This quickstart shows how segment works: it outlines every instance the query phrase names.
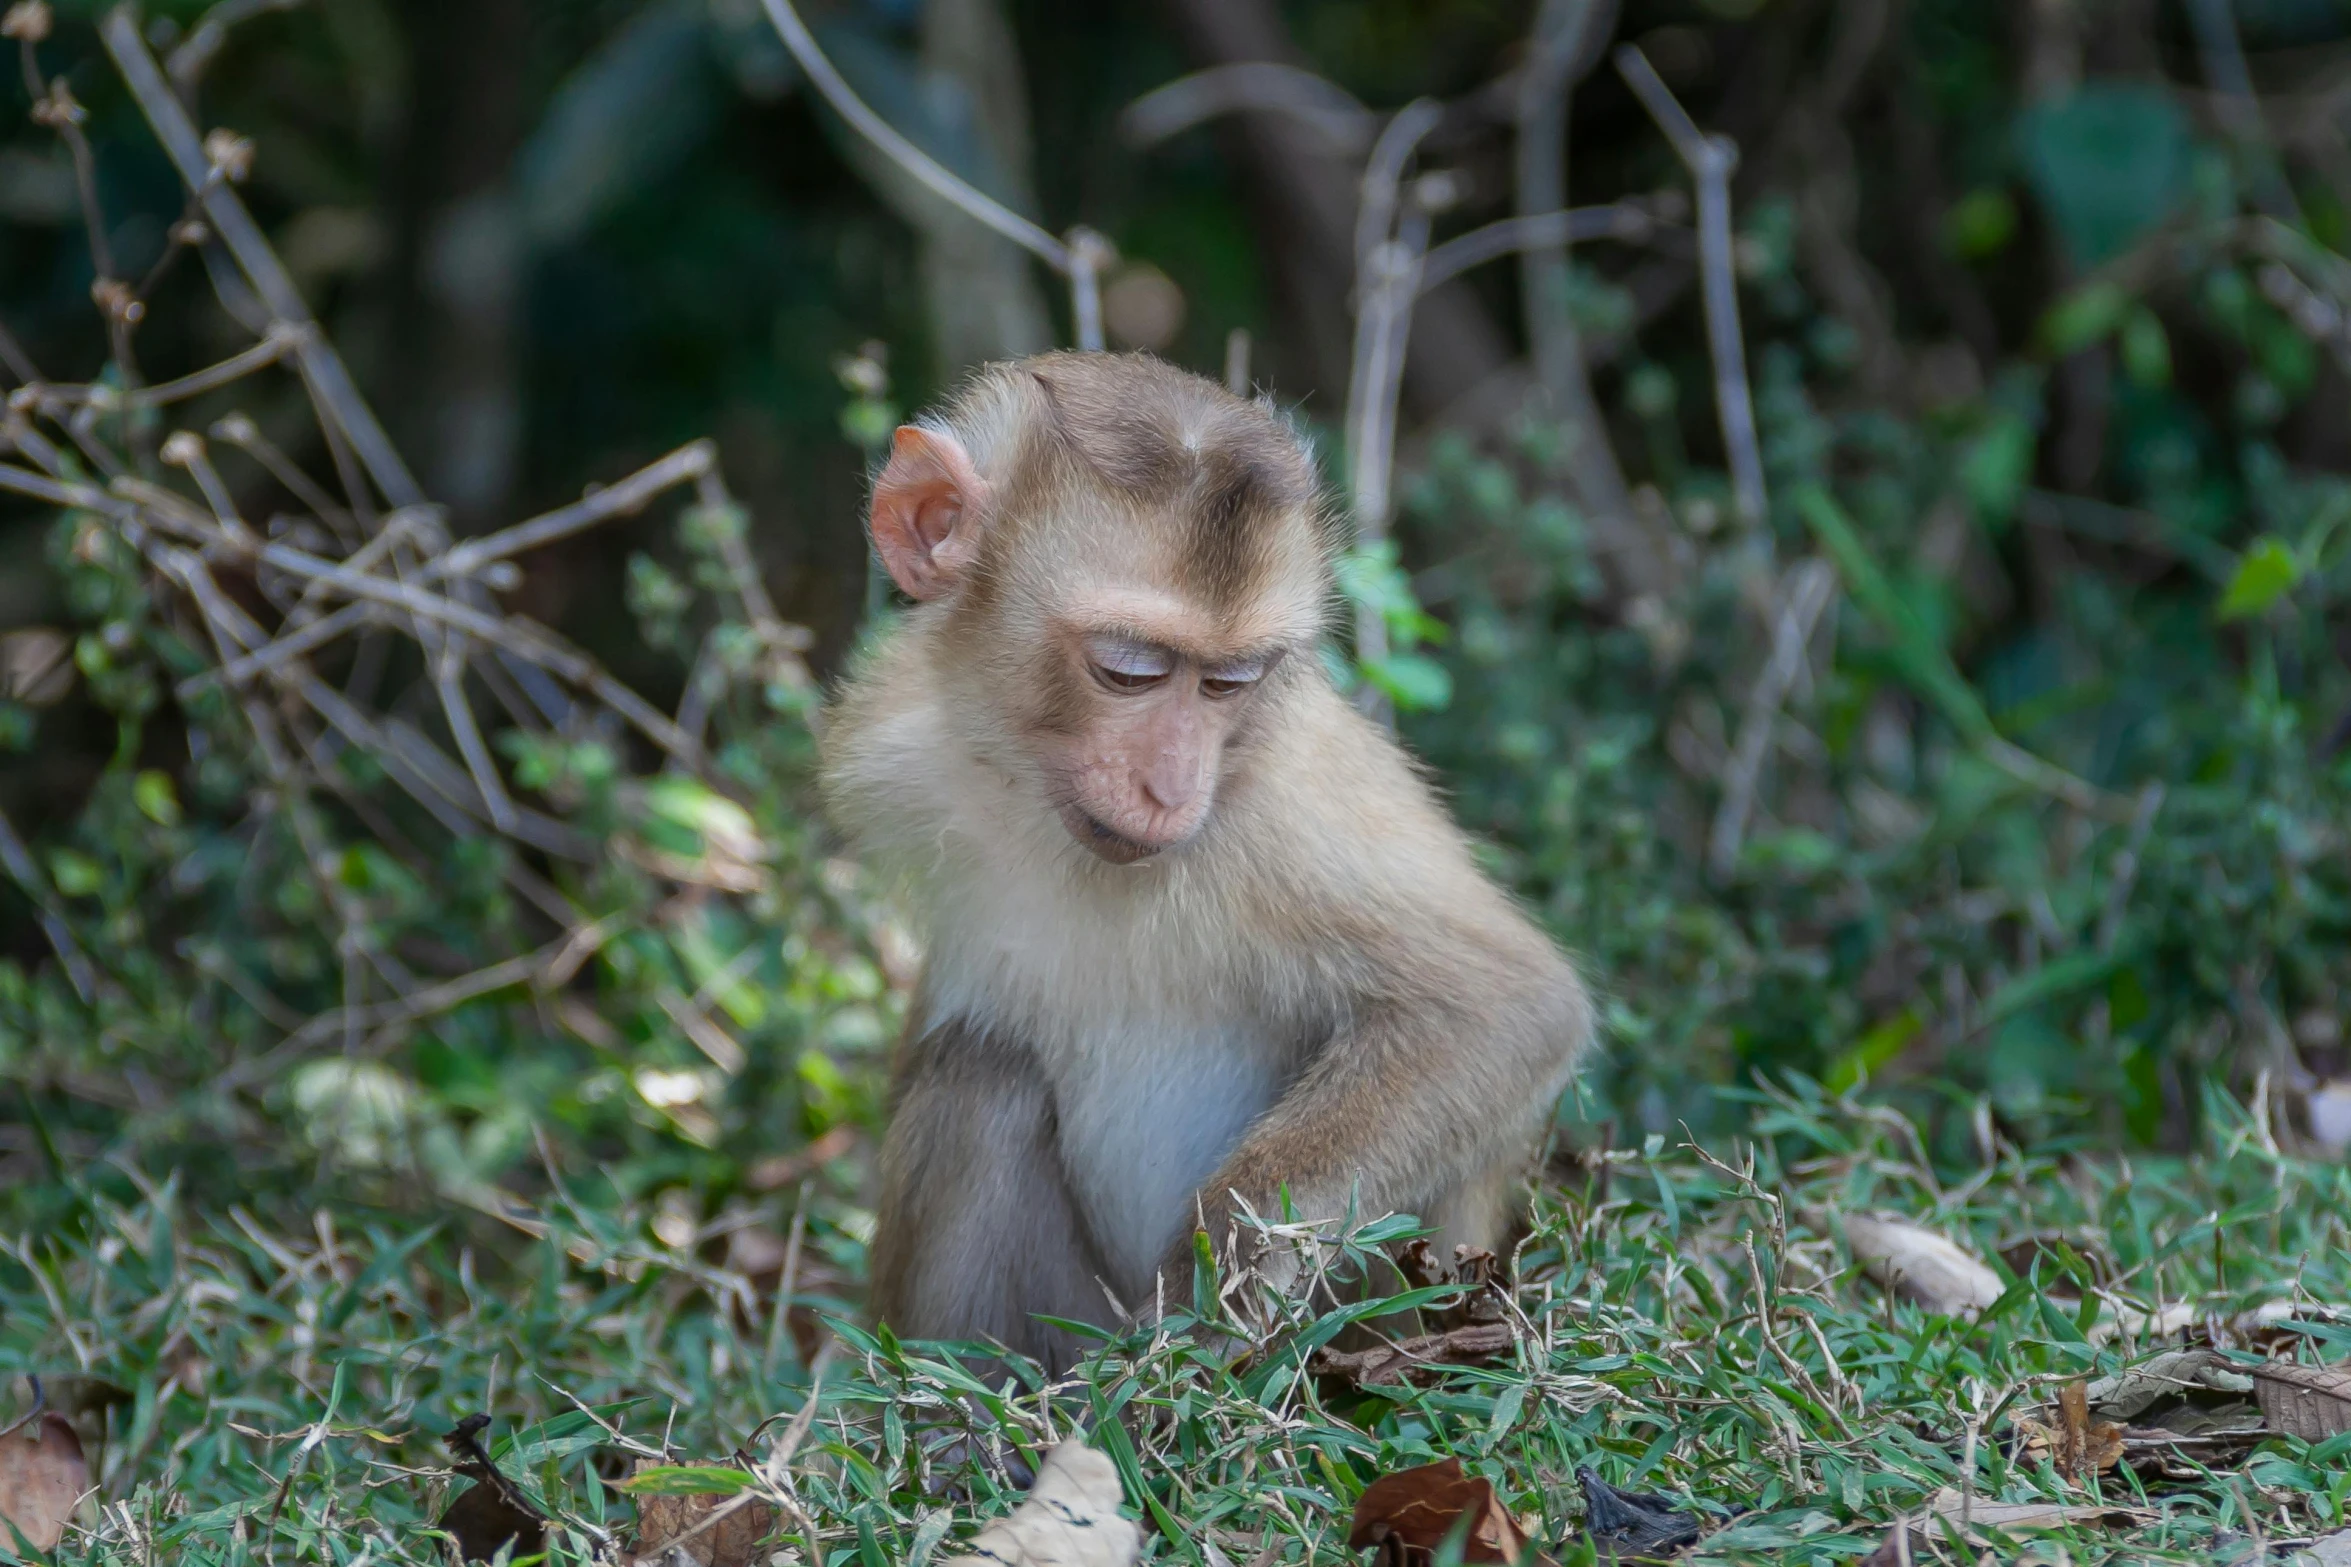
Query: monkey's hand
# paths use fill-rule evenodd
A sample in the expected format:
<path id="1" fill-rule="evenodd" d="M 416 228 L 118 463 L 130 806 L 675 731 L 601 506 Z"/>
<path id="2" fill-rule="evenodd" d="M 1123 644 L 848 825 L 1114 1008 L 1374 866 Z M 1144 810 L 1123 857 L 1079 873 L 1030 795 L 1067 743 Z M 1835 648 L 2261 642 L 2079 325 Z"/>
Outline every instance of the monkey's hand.
<path id="1" fill-rule="evenodd" d="M 1237 1310 L 1252 1310 L 1265 1290 L 1284 1296 L 1303 1296 L 1322 1275 L 1329 1250 L 1328 1225 L 1268 1221 L 1266 1214 L 1280 1212 L 1278 1203 L 1240 1205 L 1228 1194 L 1224 1202 L 1210 1205 L 1204 1188 L 1192 1222 L 1185 1224 L 1160 1265 L 1160 1298 L 1164 1306 L 1194 1306 L 1204 1266 L 1215 1290 Z M 1213 1228 L 1201 1228 L 1202 1211 Z M 1231 1288 L 1238 1280 L 1244 1284 L 1239 1292 Z"/>

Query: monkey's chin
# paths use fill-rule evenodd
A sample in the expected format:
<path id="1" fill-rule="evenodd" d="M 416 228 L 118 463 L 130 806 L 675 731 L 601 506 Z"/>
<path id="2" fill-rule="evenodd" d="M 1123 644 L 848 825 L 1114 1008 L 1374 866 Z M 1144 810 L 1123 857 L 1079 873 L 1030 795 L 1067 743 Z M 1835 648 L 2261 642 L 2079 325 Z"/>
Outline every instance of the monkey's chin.
<path id="1" fill-rule="evenodd" d="M 1133 865 L 1153 858 L 1161 852 L 1161 847 L 1139 842 L 1117 833 L 1073 804 L 1061 808 L 1061 819 L 1073 838 L 1099 858 L 1114 865 Z"/>

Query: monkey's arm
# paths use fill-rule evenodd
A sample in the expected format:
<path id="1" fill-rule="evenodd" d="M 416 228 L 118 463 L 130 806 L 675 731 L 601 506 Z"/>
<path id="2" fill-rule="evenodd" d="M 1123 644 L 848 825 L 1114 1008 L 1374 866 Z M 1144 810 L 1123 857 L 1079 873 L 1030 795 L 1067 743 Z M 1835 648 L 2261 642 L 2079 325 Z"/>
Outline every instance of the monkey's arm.
<path id="1" fill-rule="evenodd" d="M 1569 965 L 1545 949 L 1525 954 L 1526 969 L 1504 974 L 1488 961 L 1462 974 L 1466 994 L 1452 997 L 1369 997 L 1198 1192 L 1199 1206 L 1221 1241 L 1224 1215 L 1240 1201 L 1268 1220 L 1280 1219 L 1284 1193 L 1299 1219 L 1327 1222 L 1354 1210 L 1366 1218 L 1401 1210 L 1437 1223 L 1468 1193 L 1528 1156 L 1589 1030 L 1589 1004 Z M 1175 1277 L 1188 1276 L 1189 1224 L 1172 1259 Z"/>
<path id="2" fill-rule="evenodd" d="M 1326 732 L 1325 779 L 1347 780 L 1345 801 L 1322 801 L 1322 819 L 1351 817 L 1378 828 L 1343 846 L 1322 835 L 1319 853 L 1290 859 L 1294 872 L 1280 892 L 1304 967 L 1318 975 L 1335 1027 L 1292 1084 L 1197 1192 L 1197 1207 L 1220 1242 L 1237 1201 L 1269 1220 L 1281 1217 L 1283 1194 L 1299 1218 L 1312 1221 L 1403 1211 L 1443 1225 L 1475 1194 L 1516 1178 L 1591 1034 L 1591 1003 L 1569 960 L 1475 866 L 1468 845 L 1384 736 L 1372 737 L 1350 725 Z M 1190 1223 L 1168 1257 L 1175 1279 L 1189 1277 Z"/>

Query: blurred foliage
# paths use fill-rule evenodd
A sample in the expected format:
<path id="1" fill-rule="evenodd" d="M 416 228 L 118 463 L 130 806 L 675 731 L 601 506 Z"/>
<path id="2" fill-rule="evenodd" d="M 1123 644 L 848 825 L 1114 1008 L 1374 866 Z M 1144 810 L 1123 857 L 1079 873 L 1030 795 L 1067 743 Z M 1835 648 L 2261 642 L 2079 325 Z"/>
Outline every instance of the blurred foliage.
<path id="1" fill-rule="evenodd" d="M 2351 19 L 2319 0 L 2236 6 L 2270 130 L 2250 140 L 2212 90 L 2184 11 L 2148 0 L 1991 7 L 1968 0 L 1627 0 L 1621 22 L 1703 123 L 1739 140 L 1739 286 L 1773 505 L 1753 528 L 1732 515 L 1687 242 L 1578 252 L 1569 296 L 1664 591 L 1624 592 L 1540 398 L 1408 422 L 1397 543 L 1349 557 L 1344 588 L 1391 632 L 1375 680 L 1499 871 L 1588 962 L 1606 997 L 1609 1044 L 1566 1113 L 1580 1139 L 1740 1124 L 1724 1085 L 1793 1075 L 1902 1095 L 1945 1156 L 2063 1133 L 2190 1147 L 2211 1076 L 2293 1109 L 2304 1087 L 2349 1073 L 2351 526 L 2351 156 L 2340 114 Z M 728 797 L 667 781 L 607 734 L 514 735 L 503 753 L 516 786 L 605 846 L 561 891 L 614 932 L 567 987 L 505 990 L 381 1037 L 282 1043 L 340 995 L 357 944 L 429 979 L 532 952 L 557 933 L 512 894 L 512 850 L 426 832 L 404 853 L 337 800 L 320 799 L 308 841 L 272 811 L 229 708 L 171 694 L 202 659 L 106 528 L 12 502 L 0 510 L 0 621 L 54 636 L 10 642 L 0 793 L 64 919 L 120 989 L 94 1006 L 74 995 L 26 898 L 0 896 L 0 1203 L 39 1218 L 67 1171 L 180 1167 L 190 1188 L 302 1190 L 322 1169 L 369 1200 L 498 1204 L 579 1156 L 613 1203 L 666 1193 L 714 1215 L 778 1152 L 878 1117 L 878 1068 L 900 1006 L 890 929 L 811 814 L 806 691 L 773 689 L 725 652 L 739 631 L 696 512 L 662 508 L 536 557 L 513 602 L 571 634 L 667 708 L 709 651 L 728 671 L 715 725 Z M 912 231 L 874 194 L 746 0 L 311 1 L 242 19 L 191 87 L 202 116 L 256 142 L 250 203 L 461 533 L 559 503 L 694 434 L 716 436 L 777 599 L 832 668 L 880 606 L 857 527 L 862 479 L 896 416 L 942 389 Z M 1119 107 L 1188 63 L 1156 12 L 1027 1 L 1004 8 L 1020 47 L 1040 219 L 1090 222 L 1176 281 L 1187 309 L 1163 352 L 1214 374 L 1233 327 L 1253 333 L 1258 380 L 1336 450 L 1341 396 L 1279 284 L 1268 214 L 1211 128 L 1140 153 L 1109 131 Z M 1302 0 L 1279 11 L 1308 60 L 1379 109 L 1431 92 L 1463 104 L 1429 155 L 1464 170 L 1463 227 L 1507 211 L 1508 123 L 1479 91 L 1515 64 L 1530 6 Z M 52 376 L 87 378 L 104 359 L 70 167 L 15 85 L 0 86 L 0 316 Z M 159 257 L 181 193 L 91 36 L 96 4 L 68 4 L 39 58 L 88 104 L 108 236 L 131 276 Z M 811 6 L 819 36 L 874 103 L 986 183 L 970 84 L 929 57 L 914 0 Z M 1685 178 L 1605 65 L 1577 93 L 1571 186 L 1579 203 L 1638 195 L 1670 214 Z M 183 261 L 160 282 L 139 342 L 150 378 L 195 369 L 247 340 L 206 303 L 205 267 Z M 1806 562 L 1827 562 L 1840 587 L 1800 644 L 1783 696 L 1754 700 Z M 716 894 L 663 872 L 735 838 L 753 846 L 757 890 Z M 247 411 L 314 472 L 330 471 L 292 381 Z M 850 1162 L 822 1217 L 853 1268 L 862 1218 Z M 160 53 L 199 35 L 203 5 L 147 7 Z M 1471 278 L 1476 303 L 1517 329 L 1509 263 Z M 678 1021 L 683 998 L 744 1049 L 732 1072 Z"/>

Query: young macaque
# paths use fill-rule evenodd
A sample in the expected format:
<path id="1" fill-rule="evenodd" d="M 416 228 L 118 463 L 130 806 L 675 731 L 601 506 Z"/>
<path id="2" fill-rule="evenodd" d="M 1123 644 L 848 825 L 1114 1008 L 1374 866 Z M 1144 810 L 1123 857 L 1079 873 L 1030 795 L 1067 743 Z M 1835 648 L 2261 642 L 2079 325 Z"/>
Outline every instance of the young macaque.
<path id="1" fill-rule="evenodd" d="M 1145 356 L 1052 354 L 987 369 L 942 415 L 900 428 L 871 500 L 870 531 L 884 567 L 916 605 L 846 685 L 825 734 L 825 794 L 836 821 L 913 891 L 926 958 L 896 1071 L 872 1270 L 875 1312 L 904 1336 L 991 1340 L 1059 1366 L 1076 1352 L 1039 1314 L 1102 1323 L 1190 1291 L 1195 1225 L 1222 1241 L 1238 1211 L 1321 1222 L 1410 1211 L 1438 1228 L 1441 1244 L 1497 1242 L 1523 1167 L 1590 1032 L 1590 1004 L 1569 962 L 1488 879 L 1404 752 L 1334 689 L 1318 651 L 1332 601 L 1332 546 L 1309 455 L 1275 412 Z"/>

